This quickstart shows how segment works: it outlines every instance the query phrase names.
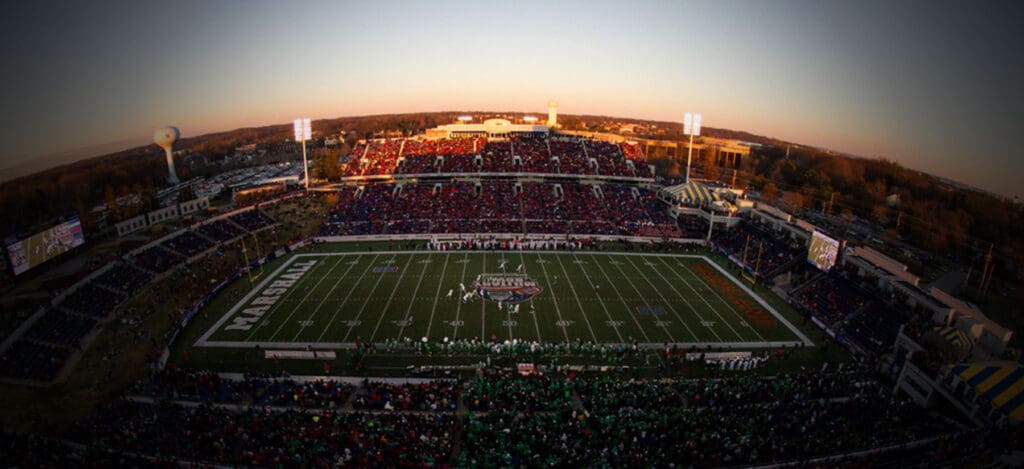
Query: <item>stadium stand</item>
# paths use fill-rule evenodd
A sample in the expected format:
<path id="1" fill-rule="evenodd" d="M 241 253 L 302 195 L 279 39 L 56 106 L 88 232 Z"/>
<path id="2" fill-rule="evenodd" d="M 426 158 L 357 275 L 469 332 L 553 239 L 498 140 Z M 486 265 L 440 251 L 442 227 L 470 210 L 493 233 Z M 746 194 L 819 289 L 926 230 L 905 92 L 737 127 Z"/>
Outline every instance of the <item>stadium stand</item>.
<path id="1" fill-rule="evenodd" d="M 159 274 L 167 271 L 184 261 L 181 256 L 171 251 L 166 250 L 159 245 L 154 245 L 133 255 L 136 265 L 152 273 Z"/>
<path id="2" fill-rule="evenodd" d="M 69 309 L 77 313 L 97 319 L 101 319 L 107 317 L 112 311 L 115 306 L 125 299 L 123 295 L 99 286 L 94 283 L 87 283 L 66 297 L 59 305 L 64 308 Z"/>
<path id="3" fill-rule="evenodd" d="M 22 337 L 42 342 L 65 346 L 78 347 L 80 339 L 89 333 L 97 323 L 95 319 L 79 316 L 54 309 L 47 312 L 30 327 Z"/>
<path id="4" fill-rule="evenodd" d="M 743 377 L 681 380 L 631 380 L 608 376 L 577 378 L 563 373 L 542 377 L 507 376 L 401 384 L 366 380 L 356 387 L 323 379 L 301 383 L 288 378 L 248 376 L 234 382 L 205 371 L 169 370 L 136 387 L 136 392 L 166 400 L 156 403 L 139 397 L 102 407 L 66 434 L 71 441 L 154 458 L 172 458 L 211 464 L 275 464 L 328 462 L 332 464 L 455 465 L 460 467 L 509 466 L 528 464 L 587 466 L 600 463 L 616 466 L 655 466 L 672 463 L 705 467 L 780 463 L 826 456 L 843 459 L 883 461 L 927 454 L 935 461 L 960 458 L 962 447 L 912 445 L 935 438 L 952 438 L 960 429 L 937 416 L 893 397 L 865 371 L 785 373 L 774 377 Z M 893 446 L 891 453 L 854 456 L 856 451 Z M 468 411 L 453 415 L 462 401 Z"/>
<path id="5" fill-rule="evenodd" d="M 400 385 L 381 382 L 375 382 L 366 380 L 356 394 L 353 403 L 353 409 L 419 411 L 442 412 L 455 412 L 461 390 L 454 382 L 434 381 L 415 384 L 408 383 Z"/>
<path id="6" fill-rule="evenodd" d="M 111 289 L 130 295 L 134 293 L 153 278 L 147 273 L 130 265 L 119 261 L 115 263 L 111 268 L 99 276 L 96 281 Z"/>
<path id="7" fill-rule="evenodd" d="M 513 164 L 512 149 L 510 141 L 490 141 L 485 145 L 482 152 L 483 160 L 482 172 L 504 173 L 517 171 L 518 168 Z"/>
<path id="8" fill-rule="evenodd" d="M 521 182 L 485 181 L 480 183 L 463 182 L 441 183 L 406 183 L 398 190 L 391 184 L 367 185 L 357 197 L 355 189 L 345 188 L 339 194 L 339 200 L 320 229 L 320 234 L 326 236 L 374 234 L 445 233 L 524 233 L 630 235 L 666 237 L 680 237 L 682 232 L 665 212 L 665 207 L 649 189 L 636 189 L 622 185 L 601 185 L 604 200 L 595 193 L 595 186 L 576 182 Z"/>
<path id="9" fill-rule="evenodd" d="M 714 240 L 714 246 L 725 254 L 741 260 L 746 259 L 747 265 L 756 270 L 759 276 L 770 279 L 781 270 L 786 268 L 797 262 L 802 261 L 806 256 L 806 248 L 794 246 L 765 229 L 751 222 L 742 222 L 730 230 L 725 230 L 717 235 Z"/>
<path id="10" fill-rule="evenodd" d="M 49 345 L 32 340 L 21 339 L 15 342 L 0 359 L 0 375 L 10 378 L 41 381 L 48 381 L 53 379 L 66 362 L 71 353 L 71 349 L 53 345 Z"/>
<path id="11" fill-rule="evenodd" d="M 208 249 L 213 247 L 211 242 L 190 231 L 183 231 L 180 235 L 164 241 L 160 244 L 165 248 L 175 252 L 185 258 L 190 258 L 199 254 Z"/>
<path id="12" fill-rule="evenodd" d="M 122 401 L 107 406 L 78 425 L 72 434 L 73 441 L 88 445 L 98 445 L 120 451 L 220 464 L 267 466 L 315 465 L 378 466 L 434 465 L 449 460 L 453 445 L 452 430 L 457 426 L 452 415 L 422 415 L 402 413 L 340 413 L 332 411 L 294 411 L 274 412 L 255 407 L 239 411 L 218 407 L 153 404 Z"/>
<path id="13" fill-rule="evenodd" d="M 230 220 L 239 226 L 251 232 L 273 225 L 276 222 L 256 208 L 256 209 L 244 211 L 231 216 Z"/>
<path id="14" fill-rule="evenodd" d="M 220 243 L 229 241 L 242 235 L 246 232 L 236 225 L 225 219 L 221 219 L 210 222 L 201 223 L 196 230 L 203 236 Z"/>

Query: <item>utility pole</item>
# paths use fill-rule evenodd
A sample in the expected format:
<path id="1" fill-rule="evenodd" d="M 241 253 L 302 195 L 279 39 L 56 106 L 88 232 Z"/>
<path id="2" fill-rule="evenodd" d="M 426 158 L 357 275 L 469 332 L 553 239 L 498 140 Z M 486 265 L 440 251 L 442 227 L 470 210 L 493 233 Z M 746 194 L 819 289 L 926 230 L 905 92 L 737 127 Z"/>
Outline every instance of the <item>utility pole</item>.
<path id="1" fill-rule="evenodd" d="M 828 204 L 827 214 L 831 214 L 832 209 L 834 201 L 835 193 L 836 192 L 832 192 L 830 198 L 830 200 Z"/>

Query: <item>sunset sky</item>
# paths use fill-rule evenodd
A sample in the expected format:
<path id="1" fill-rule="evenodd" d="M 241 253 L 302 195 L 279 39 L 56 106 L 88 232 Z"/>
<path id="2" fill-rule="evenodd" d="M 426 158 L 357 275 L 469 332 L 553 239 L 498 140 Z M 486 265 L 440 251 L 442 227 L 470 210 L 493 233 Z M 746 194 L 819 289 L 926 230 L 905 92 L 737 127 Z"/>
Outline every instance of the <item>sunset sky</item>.
<path id="1" fill-rule="evenodd" d="M 451 110 L 544 111 L 547 100 L 558 100 L 561 112 L 679 121 L 685 111 L 702 112 L 707 126 L 740 130 L 860 155 L 886 157 L 915 168 L 1008 195 L 1023 193 L 1024 156 L 1020 144 L 1024 129 L 1024 2 L 808 1 L 640 2 L 490 1 L 300 2 L 216 1 L 175 2 L 16 2 L 6 5 L 1 23 L 3 65 L 0 169 L 68 149 L 118 142 L 127 146 L 146 143 L 154 128 L 174 124 L 187 136 L 247 126 L 285 123 L 298 116 L 321 118 L 384 113 Z"/>

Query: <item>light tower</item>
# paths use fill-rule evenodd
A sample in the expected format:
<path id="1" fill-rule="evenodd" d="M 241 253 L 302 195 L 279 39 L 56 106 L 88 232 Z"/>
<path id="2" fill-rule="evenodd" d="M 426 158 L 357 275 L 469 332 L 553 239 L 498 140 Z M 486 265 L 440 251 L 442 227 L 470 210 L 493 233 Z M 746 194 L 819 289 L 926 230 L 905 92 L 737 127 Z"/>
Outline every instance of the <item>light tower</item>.
<path id="1" fill-rule="evenodd" d="M 557 126 L 557 110 L 558 104 L 554 101 L 550 101 L 548 104 L 548 121 L 547 123 L 548 127 L 553 128 Z"/>
<path id="2" fill-rule="evenodd" d="M 696 114 L 686 113 L 684 117 L 684 134 L 689 134 L 689 141 L 687 162 L 685 183 L 688 184 L 690 175 L 692 151 L 693 137 L 700 135 L 701 123 L 702 118 L 701 114 Z"/>
<path id="3" fill-rule="evenodd" d="M 154 143 L 165 150 L 166 160 L 169 173 L 168 178 L 168 182 L 172 184 L 177 184 L 180 182 L 176 174 L 173 158 L 173 145 L 180 136 L 180 130 L 172 126 L 168 126 L 156 130 L 154 133 Z"/>
<path id="4" fill-rule="evenodd" d="M 311 138 L 311 122 L 309 118 L 294 119 L 294 131 L 295 141 L 301 142 L 303 154 L 304 175 L 305 181 L 305 188 L 309 190 L 309 180 L 306 147 L 305 142 Z"/>

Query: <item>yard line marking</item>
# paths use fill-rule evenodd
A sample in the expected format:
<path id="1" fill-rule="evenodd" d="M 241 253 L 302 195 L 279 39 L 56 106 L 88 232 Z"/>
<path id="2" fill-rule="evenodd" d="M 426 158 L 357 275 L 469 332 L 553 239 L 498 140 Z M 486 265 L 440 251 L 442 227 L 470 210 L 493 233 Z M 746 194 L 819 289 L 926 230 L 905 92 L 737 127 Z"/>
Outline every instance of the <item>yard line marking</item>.
<path id="1" fill-rule="evenodd" d="M 486 306 L 487 301 L 481 297 L 481 331 L 480 340 L 486 340 L 485 328 Z M 485 251 L 483 255 L 483 260 L 482 273 L 486 273 L 487 269 L 486 258 L 487 252 Z"/>
<path id="2" fill-rule="evenodd" d="M 352 293 L 357 289 L 355 287 L 359 285 L 366 273 L 370 272 L 380 256 L 379 254 L 375 254 L 372 260 L 368 263 L 367 267 L 359 277 L 354 285 L 352 285 L 342 302 L 335 311 L 327 325 L 322 331 L 317 340 L 319 343 L 332 324 L 347 302 L 351 297 Z M 357 255 L 361 258 L 363 254 Z"/>
<path id="3" fill-rule="evenodd" d="M 648 276 L 641 271 L 641 270 L 631 258 L 626 258 L 628 262 L 641 276 L 647 283 L 667 305 L 672 311 L 676 318 L 680 321 L 690 334 L 694 337 L 694 341 L 699 341 L 699 339 L 687 323 L 679 314 L 674 305 L 661 293 L 660 289 L 654 286 L 653 282 L 651 282 Z M 715 334 L 716 338 L 720 340 L 722 339 Z M 696 316 L 703 321 L 699 314 Z"/>
<path id="4" fill-rule="evenodd" d="M 358 312 L 354 321 L 359 321 L 359 320 L 367 305 L 373 296 L 373 294 L 379 286 L 385 275 L 385 272 L 380 272 L 376 282 Z M 352 324 L 349 328 L 342 340 L 342 342 L 347 342 L 348 338 L 352 331 L 356 326 L 356 324 Z M 397 253 L 392 255 L 389 264 L 397 257 Z M 402 271 L 404 274 L 404 269 Z"/>
<path id="5" fill-rule="evenodd" d="M 685 285 L 707 304 L 707 302 L 701 294 L 682 276 L 669 264 L 662 258 L 658 258 L 662 263 L 669 270 Z M 737 339 L 742 341 L 744 339 L 740 333 L 733 327 L 730 321 L 725 320 L 723 316 L 714 308 L 708 305 L 712 312 L 728 327 L 730 331 L 737 336 Z M 677 289 L 674 284 L 670 282 L 662 274 L 662 276 L 672 287 L 676 292 L 689 306 L 691 304 L 685 299 L 684 295 Z M 691 305 L 690 307 L 696 312 L 696 308 Z M 683 265 L 681 262 L 679 265 Z"/>
<path id="6" fill-rule="evenodd" d="M 385 305 L 381 310 L 380 315 L 368 341 L 372 343 L 374 338 L 381 323 L 387 312 L 388 308 L 393 300 L 398 289 L 402 284 L 402 279 L 412 263 L 413 255 L 406 264 L 406 265 L 400 268 L 400 276 L 388 298 L 388 300 Z"/>
<path id="7" fill-rule="evenodd" d="M 697 280 L 703 284 L 717 297 L 742 321 L 747 324 L 749 324 L 745 317 L 741 314 L 719 294 L 719 292 L 708 284 L 703 279 L 684 264 L 682 267 L 692 274 Z M 757 329 L 752 326 L 748 327 L 761 341 L 765 341 L 764 337 L 759 333 Z M 702 296 L 701 297 L 710 308 L 710 303 Z"/>
<path id="8" fill-rule="evenodd" d="M 560 313 L 560 308 L 557 302 L 556 297 L 554 294 L 553 288 L 549 288 L 551 293 L 552 303 L 555 305 L 556 313 L 559 319 L 559 324 L 564 324 L 564 321 Z M 554 287 L 553 286 L 547 274 L 546 270 L 545 263 L 540 263 L 547 285 Z M 568 333 L 567 335 L 566 327 L 559 327 L 562 331 L 566 342 L 569 342 Z M 538 260 L 544 260 L 539 258 Z"/>
<path id="9" fill-rule="evenodd" d="M 539 326 L 539 323 L 536 316 L 533 300 L 531 297 L 530 302 L 531 310 L 535 314 L 531 314 L 535 327 L 537 335 L 537 340 L 540 344 L 544 342 L 542 336 Z M 520 261 L 523 266 L 524 274 L 526 274 L 526 265 L 525 258 L 522 252 L 520 252 Z"/>
<path id="10" fill-rule="evenodd" d="M 598 342 L 598 341 L 589 321 L 589 319 L 584 309 L 581 301 L 570 279 L 571 278 L 566 270 L 560 254 L 556 254 L 556 257 L 560 266 L 574 296 L 585 321 L 592 336 L 593 342 Z"/>
<path id="11" fill-rule="evenodd" d="M 629 276 L 627 276 L 620 266 L 616 265 L 615 267 L 626 280 L 630 285 L 636 293 L 638 298 L 644 303 L 644 306 L 649 308 L 650 306 L 643 294 L 639 290 L 633 282 Z M 656 324 L 663 328 L 673 343 L 677 342 L 672 335 L 668 327 L 659 320 L 655 320 Z M 697 341 L 696 336 L 694 336 L 694 340 Z"/>
<path id="12" fill-rule="evenodd" d="M 403 318 L 403 324 L 400 328 L 398 339 L 400 340 L 403 336 L 407 321 L 404 320 L 410 318 L 413 304 L 415 304 L 416 296 L 424 277 L 424 274 L 430 264 L 431 263 L 423 263 L 423 269 L 422 269 L 408 306 L 406 311 L 405 318 Z M 429 259 L 423 259 L 428 261 Z M 435 303 L 436 305 L 436 298 Z"/>
<path id="13" fill-rule="evenodd" d="M 460 298 L 457 304 L 456 317 L 454 321 L 452 322 L 453 326 L 453 334 L 452 336 L 453 340 L 459 336 L 457 336 L 460 318 L 462 299 Z M 462 272 L 460 276 L 460 284 L 464 284 L 466 268 L 469 263 L 469 254 L 467 251 L 462 263 Z M 465 293 L 460 290 L 460 294 L 464 295 Z"/>
<path id="14" fill-rule="evenodd" d="M 320 301 L 305 321 L 312 321 L 321 307 L 331 296 L 334 291 L 341 283 L 345 275 L 347 275 L 356 264 L 348 263 L 349 266 L 346 270 L 342 277 L 338 278 L 326 294 Z M 303 329 L 301 327 L 296 333 L 291 340 L 293 342 L 297 341 L 298 336 L 302 333 Z M 274 336 L 273 335 L 269 341 L 273 341 Z M 336 265 L 339 265 L 343 262 L 339 261 Z M 329 276 L 325 276 L 325 278 L 330 278 Z M 298 309 L 298 304 L 295 308 Z"/>
<path id="15" fill-rule="evenodd" d="M 597 301 L 605 312 L 610 324 L 615 321 L 612 317 L 607 307 L 602 299 L 598 293 Z M 590 285 L 592 290 L 594 290 L 594 284 L 587 272 L 585 267 L 580 267 L 580 271 L 583 272 L 585 278 Z M 612 327 L 618 338 L 619 342 L 624 342 L 620 332 L 618 327 Z M 580 260 L 574 251 L 573 256 L 575 260 Z"/>
<path id="16" fill-rule="evenodd" d="M 317 262 L 314 266 L 309 269 L 300 281 L 288 288 L 288 291 L 260 318 L 259 323 L 264 323 L 265 320 L 269 324 L 270 324 L 268 320 L 273 313 L 281 309 L 282 305 L 286 304 L 286 301 L 281 301 L 291 298 L 292 295 L 300 290 L 299 286 L 304 285 L 309 278 L 308 274 L 310 274 L 319 267 L 325 264 L 325 262 Z M 259 330 L 259 325 L 254 325 L 244 341 L 248 343 Z M 303 301 L 309 296 L 309 292 L 303 299 Z"/>
<path id="17" fill-rule="evenodd" d="M 633 320 L 641 334 L 643 335 L 646 342 L 650 342 L 650 339 L 644 327 L 640 323 L 632 311 L 631 307 L 626 302 L 615 284 L 604 270 L 599 260 L 595 259 L 595 264 L 612 287 L 616 296 L 623 305 L 627 313 Z"/>
<path id="18" fill-rule="evenodd" d="M 445 276 L 446 268 L 449 262 L 450 254 L 446 252 L 445 257 L 445 261 L 435 295 L 431 312 L 427 327 L 426 335 L 429 339 L 437 303 L 439 298 Z M 401 334 L 398 340 L 402 339 Z"/>

